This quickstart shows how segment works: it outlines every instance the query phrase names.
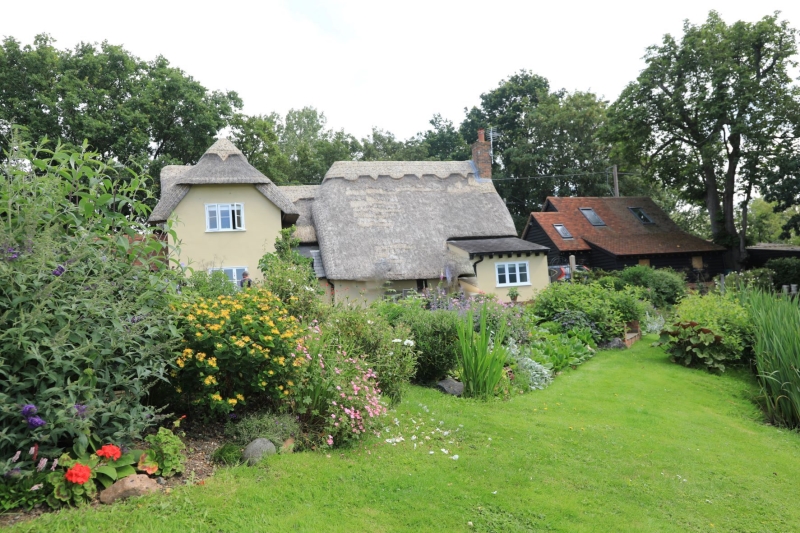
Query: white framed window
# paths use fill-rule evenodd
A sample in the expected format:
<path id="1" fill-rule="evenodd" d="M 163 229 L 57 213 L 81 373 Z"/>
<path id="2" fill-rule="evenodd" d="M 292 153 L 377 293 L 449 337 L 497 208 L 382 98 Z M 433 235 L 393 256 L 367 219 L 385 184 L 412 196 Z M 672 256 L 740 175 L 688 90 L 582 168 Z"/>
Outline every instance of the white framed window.
<path id="1" fill-rule="evenodd" d="M 206 218 L 206 231 L 241 231 L 245 230 L 244 217 L 244 207 L 242 203 L 228 203 L 224 204 L 205 204 Z"/>
<path id="2" fill-rule="evenodd" d="M 500 287 L 530 285 L 529 274 L 529 266 L 527 261 L 522 262 L 496 263 L 496 286 Z"/>
<path id="3" fill-rule="evenodd" d="M 213 268 L 209 269 L 209 274 L 215 271 L 220 271 L 224 272 L 230 281 L 239 287 L 239 283 L 242 279 L 242 274 L 247 271 L 248 271 L 247 267 L 238 267 L 227 267 Z"/>

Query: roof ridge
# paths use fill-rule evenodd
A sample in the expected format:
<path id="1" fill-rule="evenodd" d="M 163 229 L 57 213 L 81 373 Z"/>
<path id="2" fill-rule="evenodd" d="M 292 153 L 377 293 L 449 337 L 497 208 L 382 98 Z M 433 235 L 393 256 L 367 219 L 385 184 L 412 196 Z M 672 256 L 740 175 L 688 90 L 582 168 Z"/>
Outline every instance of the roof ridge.
<path id="1" fill-rule="evenodd" d="M 204 155 L 210 154 L 214 154 L 220 157 L 224 161 L 231 155 L 241 155 L 246 161 L 247 159 L 244 155 L 228 138 L 222 137 L 217 140 L 212 146 L 207 149 Z"/>

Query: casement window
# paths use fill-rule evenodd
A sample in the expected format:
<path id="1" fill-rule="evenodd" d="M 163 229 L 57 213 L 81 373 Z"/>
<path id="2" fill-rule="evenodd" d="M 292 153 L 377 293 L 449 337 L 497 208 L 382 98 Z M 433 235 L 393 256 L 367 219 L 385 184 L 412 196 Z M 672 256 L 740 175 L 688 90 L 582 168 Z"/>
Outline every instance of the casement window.
<path id="1" fill-rule="evenodd" d="M 530 285 L 529 276 L 529 267 L 528 262 L 511 262 L 507 263 L 496 263 L 496 287 L 502 287 L 524 285 Z"/>
<path id="2" fill-rule="evenodd" d="M 245 230 L 244 219 L 244 208 L 242 203 L 231 203 L 227 204 L 205 204 L 206 214 L 206 231 L 241 231 Z"/>
<path id="3" fill-rule="evenodd" d="M 553 225 L 555 229 L 562 238 L 567 239 L 572 239 L 573 237 L 566 227 L 562 224 L 553 224 Z"/>
<path id="4" fill-rule="evenodd" d="M 581 212 L 593 226 L 604 226 L 606 225 L 602 219 L 596 213 L 593 208 L 578 208 Z"/>
<path id="5" fill-rule="evenodd" d="M 229 280 L 238 286 L 240 281 L 242 280 L 242 274 L 248 270 L 247 267 L 223 267 L 219 268 L 213 268 L 209 269 L 209 274 L 215 271 L 221 271 L 225 273 Z"/>
<path id="6" fill-rule="evenodd" d="M 691 260 L 692 262 L 692 268 L 696 270 L 700 270 L 704 269 L 704 264 L 703 257 L 701 256 L 692 256 Z"/>
<path id="7" fill-rule="evenodd" d="M 646 214 L 642 208 L 638 207 L 629 207 L 629 209 L 639 221 L 643 224 L 648 225 L 655 224 L 651 218 Z"/>

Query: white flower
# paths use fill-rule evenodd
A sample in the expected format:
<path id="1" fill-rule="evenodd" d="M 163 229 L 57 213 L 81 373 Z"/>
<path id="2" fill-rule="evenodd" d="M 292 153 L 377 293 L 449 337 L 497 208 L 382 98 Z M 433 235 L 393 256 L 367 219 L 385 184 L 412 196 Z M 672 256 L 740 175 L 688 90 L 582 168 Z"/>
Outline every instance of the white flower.
<path id="1" fill-rule="evenodd" d="M 412 348 L 415 344 L 413 340 L 407 339 L 402 343 L 406 346 L 411 346 Z"/>
<path id="2" fill-rule="evenodd" d="M 411 438 L 412 441 L 417 440 L 416 434 L 415 436 L 414 434 Z"/>
<path id="3" fill-rule="evenodd" d="M 434 451 L 430 451 L 429 454 L 431 454 L 431 455 L 435 453 Z"/>
<path id="4" fill-rule="evenodd" d="M 36 491 L 42 488 L 43 488 L 43 484 L 38 484 L 34 485 L 28 490 L 32 491 Z"/>
<path id="5" fill-rule="evenodd" d="M 392 342 L 395 343 L 401 343 L 402 341 L 402 339 L 393 339 Z"/>
<path id="6" fill-rule="evenodd" d="M 456 454 L 457 455 L 453 455 L 451 458 L 451 459 L 456 460 L 458 460 L 459 456 Z"/>
<path id="7" fill-rule="evenodd" d="M 445 449 L 441 449 L 441 452 L 445 454 L 449 454 L 449 451 Z"/>

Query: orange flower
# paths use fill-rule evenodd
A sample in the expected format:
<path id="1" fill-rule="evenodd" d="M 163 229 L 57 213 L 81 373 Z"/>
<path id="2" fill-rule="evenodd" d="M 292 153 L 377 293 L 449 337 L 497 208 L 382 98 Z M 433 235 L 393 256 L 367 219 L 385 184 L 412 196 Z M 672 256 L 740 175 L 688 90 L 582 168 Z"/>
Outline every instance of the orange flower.
<path id="1" fill-rule="evenodd" d="M 97 456 L 101 457 L 105 457 L 110 459 L 114 461 L 118 460 L 122 454 L 120 448 L 112 444 L 108 444 L 101 447 L 101 449 L 97 451 Z"/>
<path id="2" fill-rule="evenodd" d="M 76 484 L 83 484 L 87 482 L 91 477 L 91 470 L 88 466 L 78 463 L 72 467 L 67 470 L 65 474 L 65 478 L 69 481 Z"/>

